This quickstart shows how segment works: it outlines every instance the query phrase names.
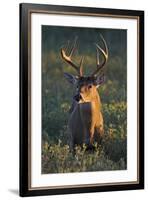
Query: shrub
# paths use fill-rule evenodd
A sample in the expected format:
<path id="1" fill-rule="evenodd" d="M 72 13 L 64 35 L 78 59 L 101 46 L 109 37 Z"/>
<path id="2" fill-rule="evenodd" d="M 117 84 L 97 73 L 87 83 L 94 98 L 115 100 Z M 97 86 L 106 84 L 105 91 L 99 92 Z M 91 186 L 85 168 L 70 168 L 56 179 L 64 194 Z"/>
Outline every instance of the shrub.
<path id="1" fill-rule="evenodd" d="M 75 149 L 75 154 L 73 154 L 70 150 L 68 145 L 63 145 L 60 140 L 58 144 L 49 145 L 47 142 L 43 143 L 42 150 L 42 172 L 43 174 L 52 173 L 64 173 L 77 172 L 96 171 L 121 170 L 125 170 L 126 168 L 126 161 L 124 156 L 119 150 L 119 156 L 117 152 L 116 155 L 113 154 L 115 151 L 116 146 L 114 144 L 112 147 L 111 154 L 108 153 L 106 147 L 105 150 L 101 146 L 97 147 L 95 147 L 94 151 L 86 151 L 86 148 L 84 144 L 82 149 L 80 146 L 76 146 Z M 111 148 L 111 146 L 108 147 Z"/>

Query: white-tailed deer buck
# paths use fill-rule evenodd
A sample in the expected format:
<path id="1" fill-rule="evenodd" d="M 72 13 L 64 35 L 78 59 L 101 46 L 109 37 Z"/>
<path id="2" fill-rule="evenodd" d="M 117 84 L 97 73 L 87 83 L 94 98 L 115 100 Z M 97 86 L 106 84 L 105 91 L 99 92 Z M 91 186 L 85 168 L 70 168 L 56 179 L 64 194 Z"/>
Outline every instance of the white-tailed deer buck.
<path id="1" fill-rule="evenodd" d="M 76 86 L 76 93 L 73 98 L 73 102 L 70 111 L 70 116 L 68 124 L 70 137 L 70 146 L 73 150 L 75 145 L 80 145 L 85 144 L 89 147 L 92 147 L 93 141 L 99 142 L 102 137 L 104 133 L 103 122 L 103 117 L 101 111 L 101 103 L 99 95 L 97 88 L 104 82 L 104 75 L 101 70 L 106 63 L 108 59 L 108 50 L 106 42 L 102 36 L 100 36 L 104 47 L 103 49 L 96 43 L 96 63 L 97 67 L 95 71 L 89 76 L 83 76 L 83 63 L 84 57 L 81 58 L 79 66 L 73 61 L 72 57 L 76 47 L 77 38 L 76 38 L 71 48 L 69 43 L 65 47 L 61 48 L 61 55 L 63 59 L 77 71 L 78 75 L 76 76 L 72 75 L 68 73 L 64 73 L 64 75 L 68 81 L 72 84 Z M 102 56 L 101 63 L 99 57 L 100 57 L 99 52 Z"/>

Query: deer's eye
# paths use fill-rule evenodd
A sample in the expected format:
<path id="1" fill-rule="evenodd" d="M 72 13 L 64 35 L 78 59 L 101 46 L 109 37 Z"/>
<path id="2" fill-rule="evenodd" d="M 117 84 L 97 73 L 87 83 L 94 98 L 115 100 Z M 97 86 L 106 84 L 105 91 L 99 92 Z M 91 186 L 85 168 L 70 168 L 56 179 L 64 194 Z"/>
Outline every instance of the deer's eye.
<path id="1" fill-rule="evenodd" d="M 91 89 L 92 87 L 92 85 L 89 85 L 88 88 Z"/>

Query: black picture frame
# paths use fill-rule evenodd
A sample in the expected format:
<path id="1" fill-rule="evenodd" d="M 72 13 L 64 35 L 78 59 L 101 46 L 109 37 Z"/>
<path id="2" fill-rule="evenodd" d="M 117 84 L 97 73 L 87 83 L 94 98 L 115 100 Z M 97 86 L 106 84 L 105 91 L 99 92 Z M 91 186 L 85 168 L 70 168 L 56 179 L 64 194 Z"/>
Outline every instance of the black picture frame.
<path id="1" fill-rule="evenodd" d="M 20 176 L 20 196 L 26 196 L 49 195 L 65 194 L 74 193 L 86 193 L 91 192 L 112 191 L 123 190 L 144 189 L 144 11 L 132 10 L 109 9 L 103 8 L 76 7 L 65 6 L 45 5 L 22 3 L 24 4 L 20 4 Z M 30 171 L 29 167 L 30 153 L 30 133 L 29 124 L 31 123 L 30 108 L 31 89 L 30 82 L 31 77 L 30 73 L 30 47 L 30 30 L 31 28 L 30 17 L 32 13 L 62 13 L 71 14 L 76 13 L 76 15 L 92 15 L 101 16 L 99 15 L 117 17 L 119 16 L 124 18 L 129 17 L 133 17 L 138 19 L 138 24 L 139 28 L 138 33 L 138 39 L 139 43 L 138 52 L 138 63 L 139 67 L 138 80 L 138 84 L 137 86 L 139 91 L 138 98 L 138 105 L 139 109 L 138 116 L 139 122 L 138 131 L 140 132 L 139 137 L 138 146 L 139 144 L 139 166 L 138 170 L 139 176 L 139 180 L 135 183 L 102 185 L 75 187 L 76 186 L 68 187 L 67 186 L 60 188 L 38 188 L 30 189 Z"/>

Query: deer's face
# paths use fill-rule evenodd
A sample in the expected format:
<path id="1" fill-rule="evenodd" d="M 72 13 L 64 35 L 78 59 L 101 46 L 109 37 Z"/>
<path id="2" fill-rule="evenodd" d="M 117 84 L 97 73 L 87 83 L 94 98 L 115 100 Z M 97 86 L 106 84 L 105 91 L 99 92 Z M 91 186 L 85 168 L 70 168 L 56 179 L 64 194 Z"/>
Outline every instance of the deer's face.
<path id="1" fill-rule="evenodd" d="M 77 84 L 77 95 L 75 96 L 75 100 L 81 103 L 85 102 L 89 102 L 92 101 L 93 98 L 95 93 L 97 92 L 97 90 L 95 82 L 92 78 L 91 80 L 91 77 L 84 77 L 80 79 Z"/>
<path id="2" fill-rule="evenodd" d="M 104 81 L 104 76 L 99 76 L 95 78 L 96 77 L 80 77 L 74 76 L 70 74 L 66 73 L 64 73 L 65 77 L 69 82 L 75 86 L 76 90 L 74 97 L 73 96 L 74 100 L 75 100 L 80 103 L 89 102 L 90 102 L 95 98 L 97 91 L 98 93 L 97 89 Z"/>

